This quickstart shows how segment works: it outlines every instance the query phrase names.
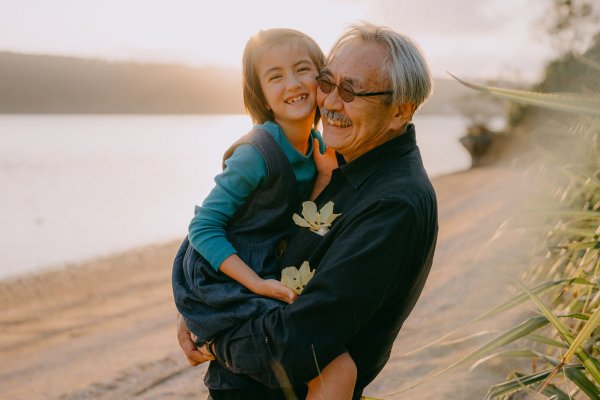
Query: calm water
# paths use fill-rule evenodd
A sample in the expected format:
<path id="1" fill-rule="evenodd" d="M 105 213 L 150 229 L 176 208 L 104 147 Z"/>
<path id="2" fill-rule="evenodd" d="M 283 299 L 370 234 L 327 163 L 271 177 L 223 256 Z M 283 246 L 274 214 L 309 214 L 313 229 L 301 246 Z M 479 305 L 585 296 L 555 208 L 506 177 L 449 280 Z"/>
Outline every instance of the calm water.
<path id="1" fill-rule="evenodd" d="M 184 237 L 194 207 L 211 189 L 214 175 L 219 172 L 222 154 L 229 144 L 251 127 L 248 116 L 88 116 L 6 115 L 0 117 L 0 241 L 0 278 L 67 264 L 146 244 Z M 465 122 L 459 117 L 435 116 L 415 117 L 418 141 L 428 173 L 433 176 L 468 168 L 471 161 L 457 139 L 464 134 Z"/>

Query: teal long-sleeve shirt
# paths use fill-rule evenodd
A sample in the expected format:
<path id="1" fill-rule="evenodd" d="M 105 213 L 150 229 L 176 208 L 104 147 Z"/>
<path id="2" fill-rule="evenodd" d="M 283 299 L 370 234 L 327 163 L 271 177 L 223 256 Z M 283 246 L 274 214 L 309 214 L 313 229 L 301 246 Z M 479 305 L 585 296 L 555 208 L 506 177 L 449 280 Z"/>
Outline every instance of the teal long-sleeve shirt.
<path id="1" fill-rule="evenodd" d="M 238 252 L 227 239 L 225 232 L 227 225 L 235 213 L 245 202 L 252 192 L 262 184 L 267 178 L 267 169 L 266 162 L 258 150 L 250 144 L 242 144 L 236 148 L 232 156 L 225 161 L 226 168 L 215 178 L 215 185 L 200 207 L 196 207 L 195 215 L 189 226 L 189 240 L 194 249 L 199 252 L 216 271 L 225 259 Z M 306 198 L 310 192 L 314 176 L 317 172 L 313 159 L 313 153 L 312 138 L 318 138 L 320 145 L 320 151 L 323 152 L 324 146 L 320 134 L 313 130 L 309 142 L 309 149 L 306 155 L 301 154 L 290 144 L 281 128 L 276 123 L 268 121 L 259 126 L 269 132 L 281 148 L 292 166 L 300 191 Z"/>

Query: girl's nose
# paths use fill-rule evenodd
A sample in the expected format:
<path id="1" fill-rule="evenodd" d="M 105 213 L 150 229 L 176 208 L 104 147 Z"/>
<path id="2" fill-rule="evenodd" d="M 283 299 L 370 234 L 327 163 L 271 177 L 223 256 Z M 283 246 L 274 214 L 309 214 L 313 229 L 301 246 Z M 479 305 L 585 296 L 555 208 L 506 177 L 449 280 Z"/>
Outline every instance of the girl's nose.
<path id="1" fill-rule="evenodd" d="M 295 89 L 300 86 L 300 81 L 299 77 L 294 74 L 290 74 L 287 82 L 288 90 Z"/>

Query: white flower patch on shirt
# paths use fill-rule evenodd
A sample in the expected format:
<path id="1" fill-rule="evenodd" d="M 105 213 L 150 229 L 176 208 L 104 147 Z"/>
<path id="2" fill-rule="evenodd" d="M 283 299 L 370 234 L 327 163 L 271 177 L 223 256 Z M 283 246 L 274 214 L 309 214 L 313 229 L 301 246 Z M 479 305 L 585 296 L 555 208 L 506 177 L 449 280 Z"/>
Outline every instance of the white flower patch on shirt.
<path id="1" fill-rule="evenodd" d="M 294 291 L 298 295 L 300 295 L 306 285 L 312 278 L 316 270 L 311 270 L 310 266 L 308 261 L 304 261 L 299 269 L 293 266 L 288 267 L 283 269 L 281 279 L 282 284 L 288 287 Z"/>
<path id="2" fill-rule="evenodd" d="M 328 232 L 332 222 L 342 214 L 334 214 L 333 211 L 334 203 L 331 201 L 328 202 L 318 211 L 315 203 L 311 201 L 302 202 L 302 217 L 295 213 L 293 215 L 294 222 L 299 226 L 308 228 L 312 231 L 322 236 L 323 236 Z"/>

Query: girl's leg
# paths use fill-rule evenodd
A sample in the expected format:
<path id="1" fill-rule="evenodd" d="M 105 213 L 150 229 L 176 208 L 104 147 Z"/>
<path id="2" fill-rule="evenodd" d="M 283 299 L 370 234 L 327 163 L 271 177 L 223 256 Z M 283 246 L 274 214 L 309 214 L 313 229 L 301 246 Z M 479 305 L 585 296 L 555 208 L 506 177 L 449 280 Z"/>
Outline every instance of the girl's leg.
<path id="1" fill-rule="evenodd" d="M 343 353 L 332 361 L 321 371 L 321 375 L 314 378 L 308 384 L 308 389 L 307 400 L 348 400 L 352 399 L 353 392 L 357 377 L 357 370 L 354 362 L 348 353 Z"/>

